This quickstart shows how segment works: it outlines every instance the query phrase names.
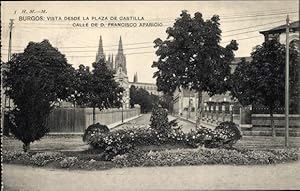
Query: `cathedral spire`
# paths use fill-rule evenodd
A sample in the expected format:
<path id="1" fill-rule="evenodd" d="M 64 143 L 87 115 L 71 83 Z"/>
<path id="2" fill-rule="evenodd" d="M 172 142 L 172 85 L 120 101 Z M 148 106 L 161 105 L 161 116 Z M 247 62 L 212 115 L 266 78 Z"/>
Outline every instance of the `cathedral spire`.
<path id="1" fill-rule="evenodd" d="M 100 59 L 104 59 L 105 60 L 104 50 L 103 49 L 102 36 L 100 35 L 99 43 L 98 50 L 96 57 L 96 61 L 97 63 Z"/>
<path id="2" fill-rule="evenodd" d="M 118 52 L 118 54 L 123 54 L 123 50 L 122 39 L 120 35 L 119 45 Z"/>

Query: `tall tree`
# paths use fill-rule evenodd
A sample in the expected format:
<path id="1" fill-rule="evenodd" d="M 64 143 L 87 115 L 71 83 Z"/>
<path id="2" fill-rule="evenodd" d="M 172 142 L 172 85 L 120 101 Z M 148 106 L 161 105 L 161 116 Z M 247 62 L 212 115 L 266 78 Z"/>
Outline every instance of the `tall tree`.
<path id="1" fill-rule="evenodd" d="M 12 58 L 8 63 L 8 69 L 5 74 L 4 86 L 9 88 L 5 93 L 13 100 L 15 107 L 10 114 L 11 124 L 12 122 L 11 131 L 15 136 L 15 137 L 23 142 L 23 147 L 24 151 L 28 151 L 30 147 L 30 143 L 43 137 L 50 130 L 46 126 L 46 120 L 56 102 L 60 99 L 65 99 L 71 94 L 71 88 L 72 74 L 75 70 L 67 62 L 65 56 L 52 46 L 48 40 L 45 40 L 39 43 L 30 42 L 23 52 L 24 53 L 14 54 Z"/>
<path id="2" fill-rule="evenodd" d="M 233 50 L 237 50 L 237 43 L 233 40 L 225 48 L 220 45 L 221 37 L 221 33 L 219 20 L 219 16 L 215 15 L 210 19 L 204 21 L 201 13 L 197 11 L 192 19 L 189 13 L 183 10 L 179 17 L 175 22 L 173 26 L 168 28 L 167 31 L 168 36 L 166 40 L 156 39 L 154 42 L 157 49 L 156 53 L 158 57 L 158 61 L 154 62 L 152 67 L 156 67 L 159 70 L 153 74 L 157 81 L 158 90 L 160 90 L 167 94 L 173 93 L 178 88 L 190 88 L 198 92 L 198 113 L 201 112 L 202 92 L 205 91 L 209 93 L 209 95 L 220 94 L 226 92 L 228 87 L 226 79 L 228 79 L 230 74 L 230 69 L 229 65 L 234 58 Z"/>
<path id="3" fill-rule="evenodd" d="M 83 107 L 89 107 L 89 100 L 91 99 L 92 91 L 91 86 L 92 74 L 90 71 L 88 66 L 85 66 L 81 64 L 77 70 L 76 70 L 74 75 L 75 75 L 73 83 L 73 87 L 74 91 L 73 93 L 74 97 L 71 97 L 70 101 L 76 102 L 78 106 Z"/>
<path id="4" fill-rule="evenodd" d="M 271 40 L 265 42 L 261 45 L 256 46 L 251 54 L 252 60 L 250 63 L 243 60 L 238 65 L 236 69 L 230 78 L 232 89 L 231 94 L 232 92 L 233 97 L 237 98 L 242 105 L 245 106 L 252 104 L 259 104 L 263 105 L 269 109 L 271 126 L 272 128 L 272 135 L 275 136 L 275 130 L 273 114 L 275 109 L 283 106 L 284 102 L 285 88 L 285 53 L 286 49 L 284 45 L 275 40 Z M 297 53 L 292 47 L 290 50 L 290 60 L 293 69 L 297 60 Z M 291 70 L 290 82 L 293 82 L 294 75 L 298 75 Z"/>
<path id="5" fill-rule="evenodd" d="M 91 75 L 88 70 L 82 66 L 78 69 L 78 75 L 83 77 L 78 79 L 84 79 L 84 82 L 80 83 L 77 88 L 80 95 L 77 95 L 78 101 L 81 105 L 89 106 L 93 108 L 93 123 L 96 124 L 95 113 L 95 109 L 98 108 L 101 110 L 106 108 L 119 107 L 122 105 L 122 93 L 124 90 L 114 79 L 114 72 L 108 69 L 104 59 L 100 59 L 99 61 L 92 64 L 93 68 Z"/>

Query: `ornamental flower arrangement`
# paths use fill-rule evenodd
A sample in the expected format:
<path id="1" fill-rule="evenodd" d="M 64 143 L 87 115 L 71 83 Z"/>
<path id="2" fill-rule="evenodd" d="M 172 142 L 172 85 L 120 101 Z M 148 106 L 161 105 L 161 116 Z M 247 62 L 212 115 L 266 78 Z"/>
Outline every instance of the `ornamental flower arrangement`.
<path id="1" fill-rule="evenodd" d="M 209 148 L 214 148 L 227 147 L 231 148 L 242 136 L 236 124 L 232 122 L 223 122 L 219 124 L 211 134 L 212 138 L 210 141 L 205 142 L 205 146 Z"/>
<path id="2" fill-rule="evenodd" d="M 206 128 L 200 127 L 202 128 L 198 128 L 195 130 L 191 130 L 186 136 L 186 140 L 187 144 L 193 147 L 198 147 L 203 145 L 205 141 L 213 139 L 212 138 L 213 130 Z"/>

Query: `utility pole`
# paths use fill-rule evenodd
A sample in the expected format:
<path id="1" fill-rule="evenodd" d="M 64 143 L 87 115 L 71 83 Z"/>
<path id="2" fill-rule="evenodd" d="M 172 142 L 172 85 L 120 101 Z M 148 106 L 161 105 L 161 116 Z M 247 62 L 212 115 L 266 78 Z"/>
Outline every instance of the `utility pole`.
<path id="1" fill-rule="evenodd" d="M 289 135 L 289 17 L 287 14 L 286 25 L 286 57 L 285 82 L 285 146 L 288 147 L 289 145 L 288 139 Z"/>
<path id="2" fill-rule="evenodd" d="M 9 40 L 8 55 L 8 61 L 10 61 L 11 57 L 11 53 L 12 39 L 12 31 L 14 23 L 14 19 L 10 19 L 9 28 L 10 32 L 9 33 Z"/>
<path id="3" fill-rule="evenodd" d="M 5 111 L 7 106 L 7 102 L 8 100 L 8 105 L 10 110 L 10 99 L 6 96 L 4 92 L 3 81 L 3 71 L 7 69 L 4 65 L 4 61 L 3 63 L 1 59 L 1 64 L 3 64 L 1 68 L 1 100 L 3 104 L 3 100 L 4 98 L 4 103 L 5 104 L 1 105 L 1 127 L 3 127 L 3 135 L 9 135 L 9 131 L 8 127 L 5 127 L 5 120 L 9 119 L 8 118 L 6 115 L 6 111 Z M 10 18 L 9 29 L 9 39 L 8 56 L 8 60 L 6 61 L 10 61 L 11 57 L 11 53 L 12 47 L 11 49 L 12 43 L 12 37 L 13 21 L 15 20 L 11 19 Z"/>
<path id="4" fill-rule="evenodd" d="M 10 19 L 9 28 L 9 40 L 8 55 L 8 61 L 10 61 L 12 53 L 12 31 L 14 23 L 14 19 Z M 8 100 L 8 107 L 10 111 L 10 99 L 5 96 L 5 109 L 6 107 L 6 103 Z"/>

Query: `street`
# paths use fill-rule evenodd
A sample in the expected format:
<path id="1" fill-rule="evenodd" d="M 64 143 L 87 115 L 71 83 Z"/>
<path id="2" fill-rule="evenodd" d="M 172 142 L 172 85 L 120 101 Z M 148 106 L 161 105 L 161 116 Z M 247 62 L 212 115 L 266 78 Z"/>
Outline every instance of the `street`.
<path id="1" fill-rule="evenodd" d="M 236 189 L 267 189 L 271 190 L 276 189 L 300 189 L 300 161 L 297 162 L 277 165 L 251 166 L 210 165 L 198 166 L 166 167 L 133 168 L 113 169 L 105 171 L 75 171 L 47 169 L 10 165 L 4 164 L 3 173 L 4 190 L 13 191 L 17 190 L 30 191 L 73 190 L 159 190 L 192 190 L 223 189 L 227 190 Z"/>
<path id="2" fill-rule="evenodd" d="M 148 127 L 146 126 L 150 124 L 150 121 L 151 113 L 146 113 L 148 114 L 143 114 L 142 116 L 135 119 L 122 124 L 122 125 L 116 127 L 115 129 L 119 129 L 127 127 Z M 189 132 L 190 130 L 195 128 L 195 126 L 194 124 L 190 122 L 185 120 L 177 119 L 178 125 L 179 126 L 181 126 L 183 131 L 185 132 Z M 175 117 L 168 115 L 169 121 L 175 119 Z"/>

